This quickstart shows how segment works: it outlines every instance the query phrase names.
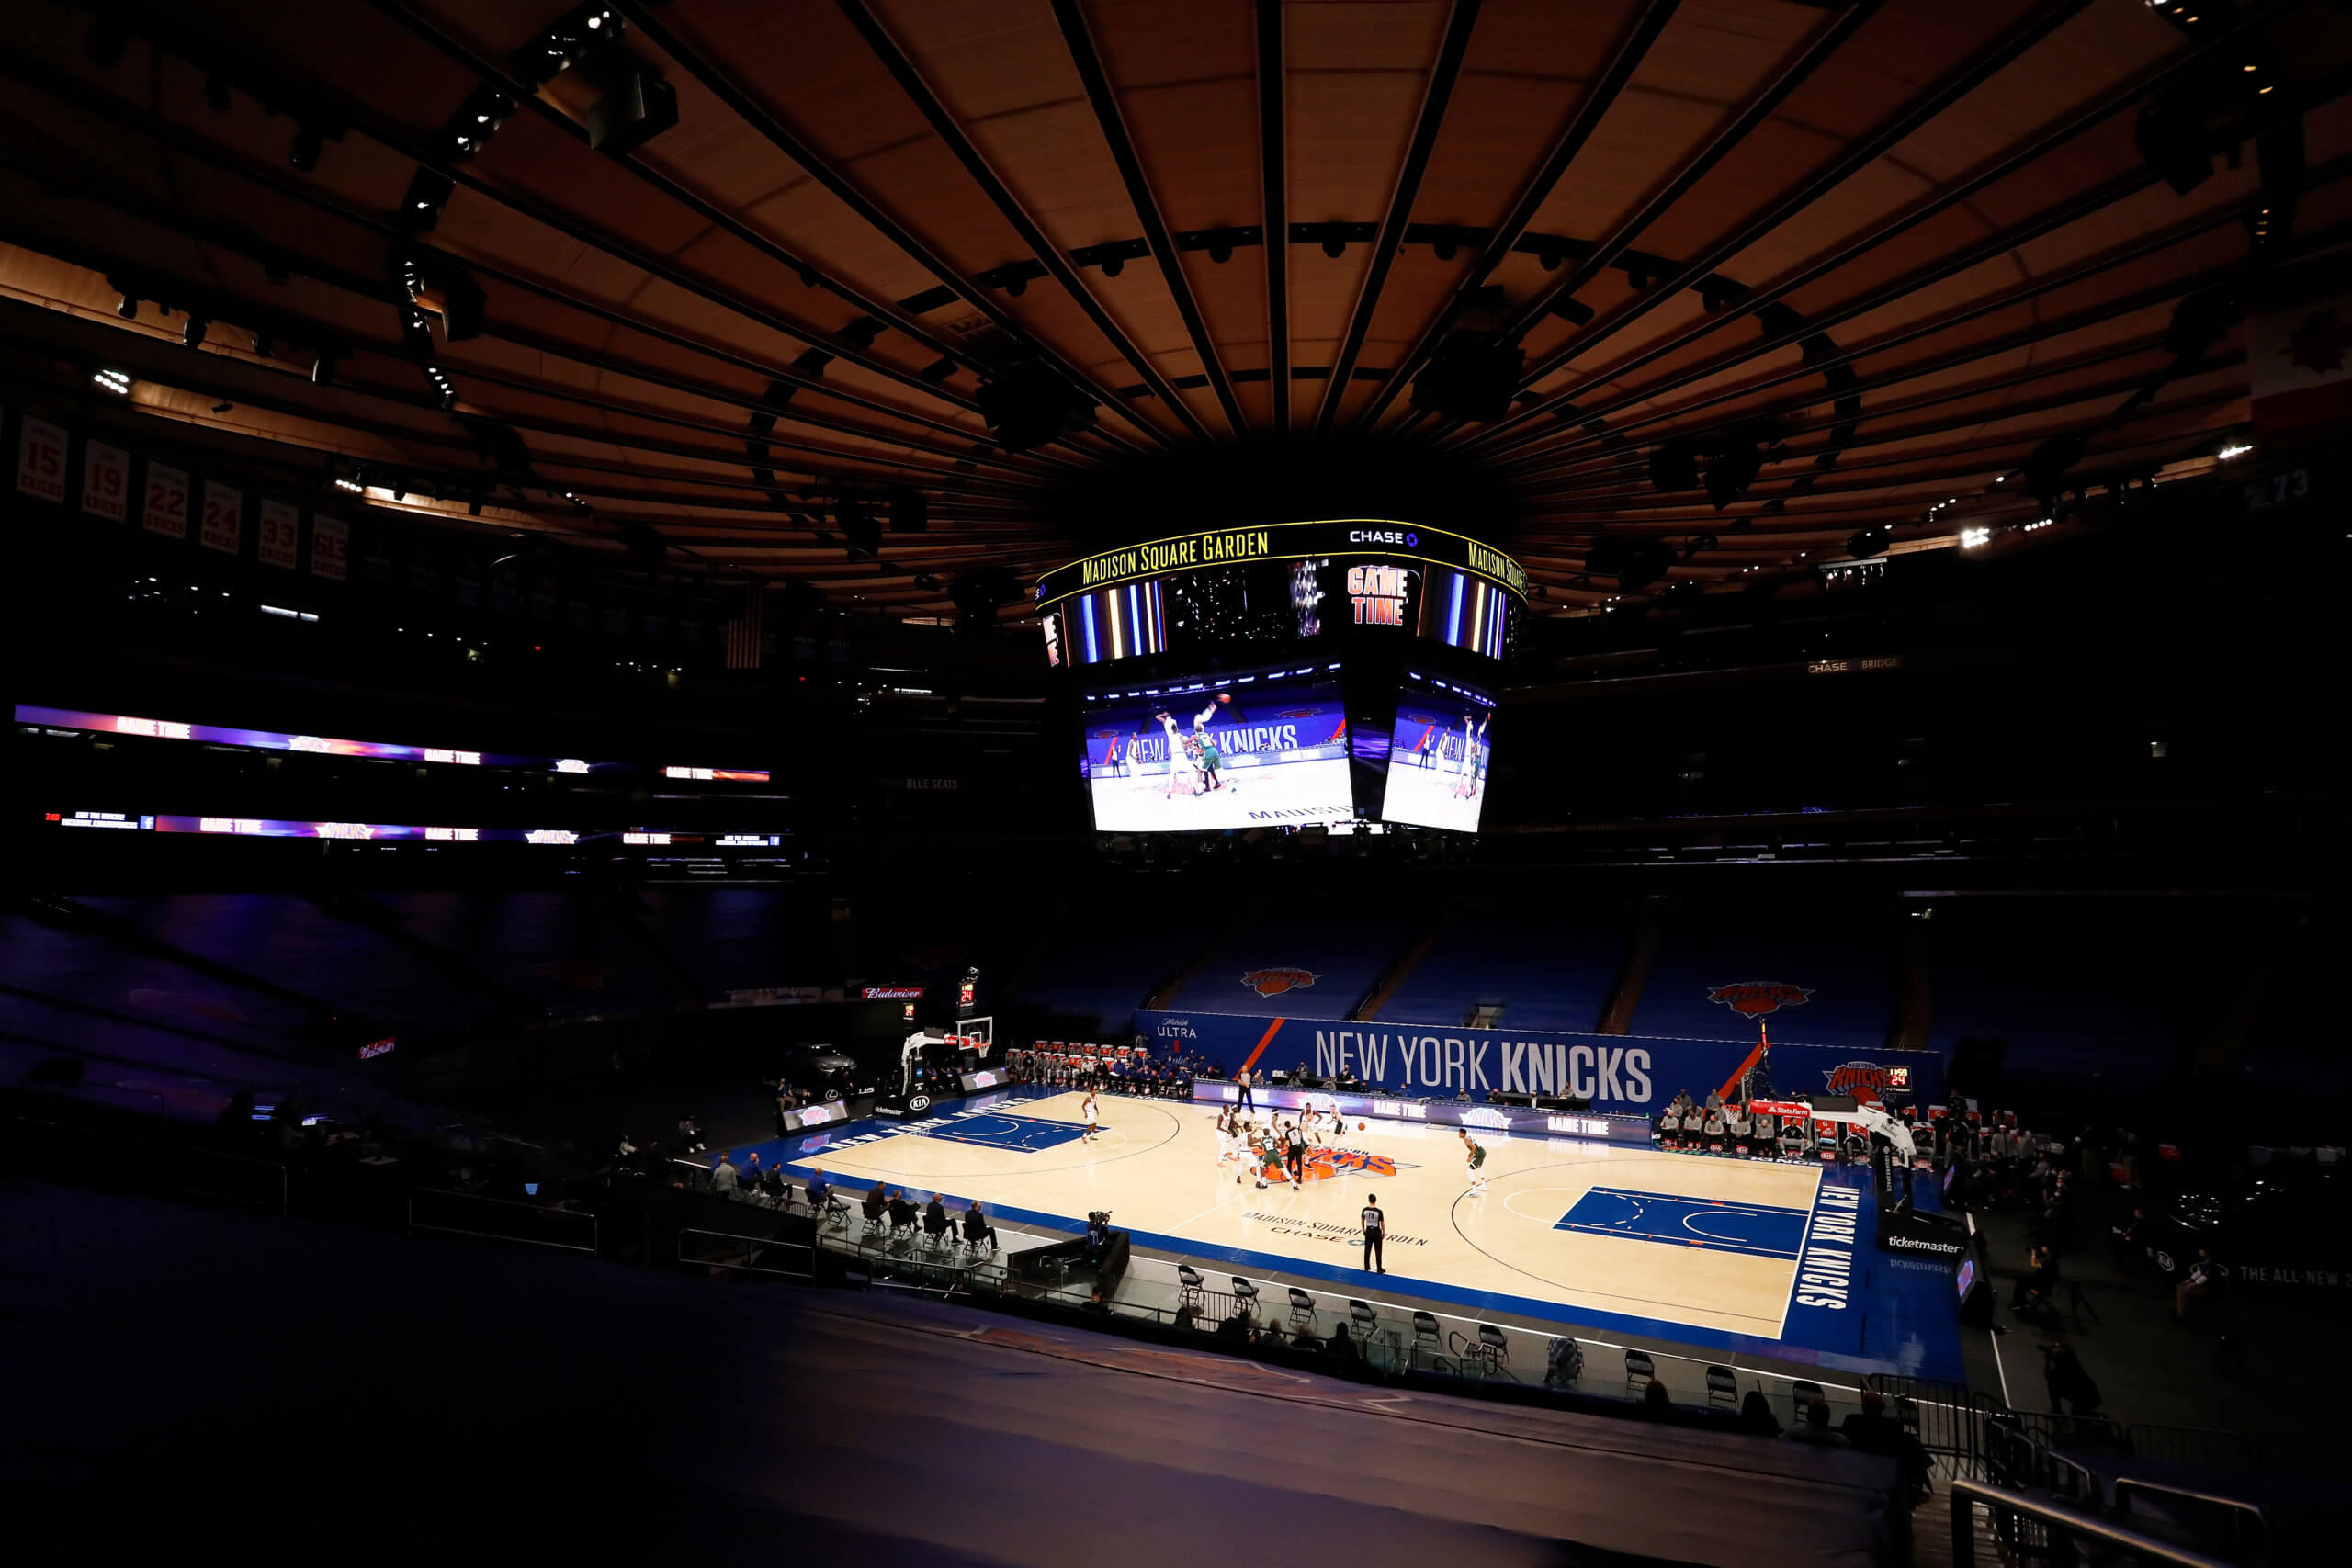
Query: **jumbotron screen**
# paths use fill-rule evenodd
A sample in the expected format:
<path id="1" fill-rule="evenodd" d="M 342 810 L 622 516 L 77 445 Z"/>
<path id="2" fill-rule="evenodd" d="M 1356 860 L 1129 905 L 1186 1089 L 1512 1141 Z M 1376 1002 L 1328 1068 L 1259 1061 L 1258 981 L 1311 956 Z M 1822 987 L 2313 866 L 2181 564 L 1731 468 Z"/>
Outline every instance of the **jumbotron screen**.
<path id="1" fill-rule="evenodd" d="M 1327 824 L 1353 819 L 1345 706 L 1336 665 L 1189 681 L 1091 698 L 1084 703 L 1084 773 L 1097 831 L 1162 832 Z"/>
<path id="2" fill-rule="evenodd" d="M 1280 659 L 1283 649 L 1317 639 L 1419 637 L 1497 660 L 1506 657 L 1523 603 L 1527 576 L 1518 561 L 1464 536 L 1405 523 L 1358 520 L 1272 524 L 1211 530 L 1102 552 L 1045 574 L 1035 591 L 1050 663 L 1083 667 L 1142 656 L 1170 655 L 1178 664 L 1199 659 Z"/>
<path id="3" fill-rule="evenodd" d="M 1390 822 L 1475 833 L 1478 828 L 1487 770 L 1489 720 L 1494 703 L 1481 693 L 1431 678 L 1409 674 L 1401 684 L 1388 751 L 1383 818 Z"/>

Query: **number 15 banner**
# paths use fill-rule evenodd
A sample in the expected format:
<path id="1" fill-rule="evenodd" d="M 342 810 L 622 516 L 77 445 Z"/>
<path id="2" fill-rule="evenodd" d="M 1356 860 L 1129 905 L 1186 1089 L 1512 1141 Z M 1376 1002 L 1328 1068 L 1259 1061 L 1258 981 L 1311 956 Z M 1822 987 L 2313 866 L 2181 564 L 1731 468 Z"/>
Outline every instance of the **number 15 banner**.
<path id="1" fill-rule="evenodd" d="M 28 415 L 22 421 L 17 488 L 20 493 L 62 504 L 65 491 L 67 433 L 62 428 Z"/>

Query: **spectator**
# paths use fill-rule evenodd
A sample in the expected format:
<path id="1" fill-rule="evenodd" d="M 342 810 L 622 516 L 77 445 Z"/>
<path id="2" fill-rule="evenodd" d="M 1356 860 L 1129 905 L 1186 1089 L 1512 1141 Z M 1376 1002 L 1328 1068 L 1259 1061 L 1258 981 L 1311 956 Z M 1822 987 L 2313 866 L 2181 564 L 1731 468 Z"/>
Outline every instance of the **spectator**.
<path id="1" fill-rule="evenodd" d="M 760 1186 L 763 1174 L 759 1155 L 755 1149 L 748 1155 L 746 1165 L 741 1175 L 741 1185 L 755 1190 Z"/>
<path id="2" fill-rule="evenodd" d="M 1188 1299 L 1180 1302 L 1173 1319 L 1173 1325 L 1178 1330 L 1191 1331 L 1197 1327 L 1198 1311 L 1194 1303 Z"/>
<path id="3" fill-rule="evenodd" d="M 935 1239 L 945 1236 L 951 1228 L 947 1213 L 938 1194 L 934 1193 L 922 1212 L 922 1223 L 925 1233 Z"/>
<path id="4" fill-rule="evenodd" d="M 1094 1288 L 1090 1297 L 1080 1309 L 1098 1315 L 1110 1316 L 1111 1309 L 1105 1298 L 1104 1289 L 1099 1282 Z"/>
<path id="5" fill-rule="evenodd" d="M 739 1172 L 731 1158 L 731 1151 L 723 1151 L 713 1169 L 711 1188 L 715 1192 L 730 1195 L 737 1191 L 739 1185 Z"/>
<path id="6" fill-rule="evenodd" d="M 870 1224 L 878 1224 L 884 1217 L 888 1202 L 888 1192 L 883 1184 L 877 1180 L 872 1186 L 863 1200 L 862 1212 L 865 1219 Z"/>
<path id="7" fill-rule="evenodd" d="M 1332 1359 L 1351 1362 L 1360 1359 L 1360 1348 L 1347 1324 L 1335 1324 L 1326 1344 L 1326 1351 Z"/>
<path id="8" fill-rule="evenodd" d="M 821 1168 L 815 1168 L 807 1190 L 807 1195 L 811 1209 L 821 1215 L 831 1197 L 831 1190 Z"/>
<path id="9" fill-rule="evenodd" d="M 1645 1386 L 1638 1414 L 1645 1419 L 1672 1424 L 1678 1417 L 1669 1392 L 1660 1380 L 1654 1378 Z"/>
<path id="10" fill-rule="evenodd" d="M 1815 1446 L 1843 1449 L 1849 1446 L 1847 1438 L 1830 1427 L 1830 1410 L 1826 1399 L 1816 1399 L 1809 1403 L 1804 1412 L 1804 1420 L 1784 1434 L 1785 1440 Z"/>
<path id="11" fill-rule="evenodd" d="M 1866 1453 L 1892 1455 L 1899 1452 L 1904 1434 L 1900 1426 L 1885 1414 L 1883 1395 L 1874 1390 L 1867 1390 L 1860 1395 L 1860 1411 L 1845 1418 L 1840 1429 L 1852 1449 Z"/>
<path id="12" fill-rule="evenodd" d="M 707 1152 L 707 1146 L 696 1117 L 690 1113 L 680 1118 L 678 1123 L 680 1154 L 690 1155 Z"/>
<path id="13" fill-rule="evenodd" d="M 966 1241 L 976 1248 L 984 1241 L 991 1253 L 999 1249 L 995 1228 L 989 1224 L 978 1202 L 974 1201 L 963 1217 L 963 1229 Z"/>
<path id="14" fill-rule="evenodd" d="M 784 1202 L 789 1191 L 788 1186 L 783 1181 L 780 1167 L 772 1166 L 765 1168 L 760 1184 L 763 1195 L 778 1203 Z"/>
<path id="15" fill-rule="evenodd" d="M 638 1147 L 625 1131 L 619 1138 L 616 1157 L 626 1161 L 638 1152 Z"/>
<path id="16" fill-rule="evenodd" d="M 917 1224 L 917 1212 L 901 1190 L 893 1190 L 890 1194 L 888 1204 L 888 1218 L 894 1233 Z"/>
<path id="17" fill-rule="evenodd" d="M 1751 1390 L 1744 1397 L 1739 1415 L 1739 1426 L 1742 1430 L 1757 1436 L 1771 1438 L 1781 1436 L 1782 1429 L 1772 1412 L 1768 1400 L 1760 1390 Z"/>
<path id="18" fill-rule="evenodd" d="M 1251 1325 L 1249 1308 L 1246 1303 L 1237 1303 L 1233 1313 L 1220 1324 L 1216 1332 L 1217 1337 L 1231 1348 L 1238 1348 L 1247 1344 L 1251 1337 Z"/>

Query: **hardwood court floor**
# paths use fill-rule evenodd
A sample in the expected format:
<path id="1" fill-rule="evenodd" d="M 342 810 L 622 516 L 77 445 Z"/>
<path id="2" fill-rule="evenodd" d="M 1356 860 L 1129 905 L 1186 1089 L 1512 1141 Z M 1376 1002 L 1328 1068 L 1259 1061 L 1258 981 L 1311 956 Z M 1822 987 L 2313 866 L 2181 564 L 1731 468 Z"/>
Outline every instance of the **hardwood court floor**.
<path id="1" fill-rule="evenodd" d="M 1374 1192 L 1389 1221 L 1385 1257 L 1395 1290 L 1428 1285 L 1768 1339 L 1781 1337 L 1821 1174 L 1806 1167 L 1685 1156 L 1579 1140 L 1476 1134 L 1488 1150 L 1486 1194 L 1468 1195 L 1464 1147 L 1454 1130 L 1379 1121 L 1349 1125 L 1305 1183 L 1260 1189 L 1233 1165 L 1219 1166 L 1214 1106 L 1109 1096 L 1100 1099 L 1102 1134 L 1091 1146 L 1075 1138 L 1083 1096 L 1069 1093 L 948 1113 L 813 1155 L 799 1168 L 821 1166 L 837 1186 L 882 1181 L 1001 1208 L 1080 1220 L 1091 1210 L 1110 1210 L 1114 1225 L 1216 1257 L 1240 1252 L 1344 1269 L 1360 1266 L 1359 1211 Z"/>

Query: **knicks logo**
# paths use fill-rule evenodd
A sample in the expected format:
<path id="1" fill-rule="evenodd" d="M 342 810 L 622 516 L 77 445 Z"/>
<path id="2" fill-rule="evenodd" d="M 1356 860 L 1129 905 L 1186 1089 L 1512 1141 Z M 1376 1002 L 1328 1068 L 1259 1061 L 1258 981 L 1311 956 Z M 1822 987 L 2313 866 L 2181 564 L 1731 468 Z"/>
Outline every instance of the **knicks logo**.
<path id="1" fill-rule="evenodd" d="M 1747 1017 L 1758 1017 L 1773 1012 L 1781 1008 L 1803 1005 L 1809 999 L 1813 988 L 1780 982 L 1747 982 L 1720 987 L 1710 993 L 1707 999 L 1711 1002 L 1729 1006 L 1735 1012 Z"/>
<path id="2" fill-rule="evenodd" d="M 1312 987 L 1319 976 L 1313 972 L 1301 968 L 1264 968 L 1247 973 L 1241 976 L 1241 983 L 1265 997 L 1279 995 L 1292 990 Z"/>
<path id="3" fill-rule="evenodd" d="M 1854 1060 L 1843 1064 L 1825 1073 L 1826 1091 L 1832 1094 L 1850 1096 L 1859 1102 L 1881 1103 L 1885 1090 L 1908 1089 L 1908 1067 L 1886 1067 L 1871 1061 Z"/>
<path id="4" fill-rule="evenodd" d="M 1308 1180 L 1329 1179 L 1351 1173 L 1385 1177 L 1397 1176 L 1397 1167 L 1391 1157 L 1349 1149 L 1317 1147 L 1307 1152 L 1302 1166 L 1302 1177 Z"/>

